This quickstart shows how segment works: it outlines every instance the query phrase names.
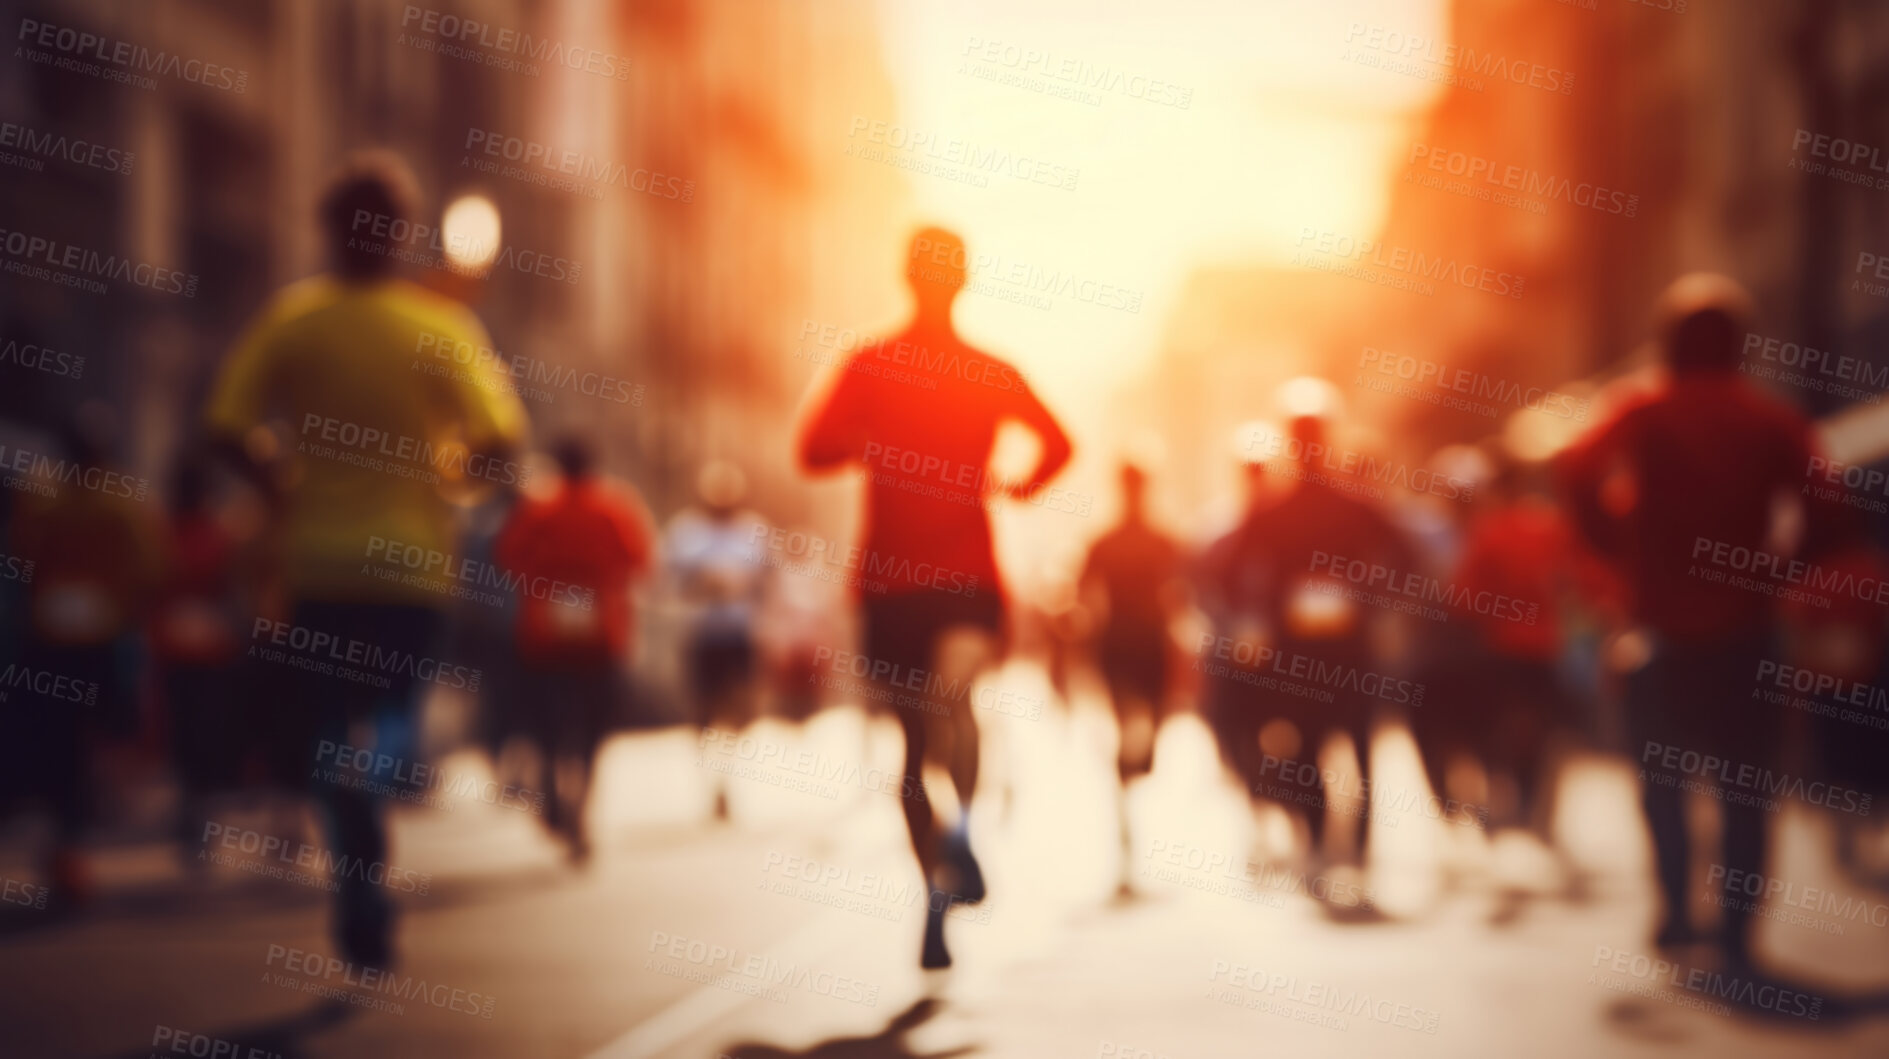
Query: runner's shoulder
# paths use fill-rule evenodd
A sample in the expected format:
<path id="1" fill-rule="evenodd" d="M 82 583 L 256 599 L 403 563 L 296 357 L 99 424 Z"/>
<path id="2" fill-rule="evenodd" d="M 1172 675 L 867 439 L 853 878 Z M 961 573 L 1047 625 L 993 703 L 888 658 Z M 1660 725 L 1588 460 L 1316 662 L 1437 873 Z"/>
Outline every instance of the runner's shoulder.
<path id="1" fill-rule="evenodd" d="M 938 359 L 935 370 L 962 385 L 973 393 L 997 396 L 1013 393 L 1029 393 L 1029 385 L 1024 373 L 1005 357 L 962 341 L 955 341 L 942 350 L 943 356 Z"/>
<path id="2" fill-rule="evenodd" d="M 1006 357 L 960 341 L 954 351 L 967 361 L 972 361 L 981 366 L 986 366 L 993 372 L 1007 370 L 1021 379 L 1021 373 Z"/>
<path id="3" fill-rule="evenodd" d="M 1748 385 L 1744 387 L 1747 401 L 1756 414 L 1762 417 L 1772 429 L 1792 439 L 1808 436 L 1812 429 L 1811 421 L 1796 405 L 1755 385 Z"/>
<path id="4" fill-rule="evenodd" d="M 484 328 L 470 308 L 458 301 L 407 280 L 398 279 L 385 284 L 381 291 L 382 300 L 389 310 L 422 330 L 477 344 L 483 344 L 485 340 Z"/>
<path id="5" fill-rule="evenodd" d="M 271 296 L 257 315 L 254 326 L 258 330 L 271 330 L 292 326 L 332 307 L 339 301 L 340 292 L 336 283 L 329 276 L 317 275 L 288 284 Z"/>
<path id="6" fill-rule="evenodd" d="M 331 313 L 372 312 L 377 310 L 402 320 L 416 329 L 448 335 L 459 340 L 482 342 L 485 334 L 475 315 L 465 305 L 411 282 L 398 279 L 357 288 L 324 273 L 291 283 L 273 295 L 257 317 L 256 328 L 267 331 L 293 328 Z"/>

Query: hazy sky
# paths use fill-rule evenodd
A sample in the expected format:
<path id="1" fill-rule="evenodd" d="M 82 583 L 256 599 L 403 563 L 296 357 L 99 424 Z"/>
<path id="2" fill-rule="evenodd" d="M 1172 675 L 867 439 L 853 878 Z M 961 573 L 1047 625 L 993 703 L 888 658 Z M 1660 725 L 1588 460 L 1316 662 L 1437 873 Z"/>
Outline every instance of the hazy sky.
<path id="1" fill-rule="evenodd" d="M 983 188 L 914 172 L 909 178 L 920 216 L 960 228 L 975 252 L 1140 293 L 1142 309 L 1134 314 L 1057 297 L 1052 312 L 1016 305 L 994 297 L 966 297 L 958 314 L 963 329 L 1069 388 L 1105 392 L 1146 362 L 1187 269 L 1203 263 L 1287 263 L 1302 224 L 1366 234 L 1382 224 L 1387 182 L 1416 115 L 1436 97 L 1435 84 L 1343 60 L 1353 23 L 1440 38 L 1442 7 L 1433 0 L 1357 0 L 1329 4 L 1175 1 L 1153 5 L 1091 0 L 978 0 L 949 4 L 886 3 L 883 9 L 887 59 L 899 97 L 896 121 L 939 142 L 955 139 L 1079 171 L 1074 192 L 994 174 Z M 1123 74 L 1115 89 L 1099 88 L 1083 101 L 978 75 L 1025 76 L 1041 86 L 1082 87 L 1052 75 L 1073 66 L 1085 80 L 1101 70 Z M 1169 101 L 1190 92 L 1185 109 L 1131 96 L 1152 81 L 1164 83 Z"/>

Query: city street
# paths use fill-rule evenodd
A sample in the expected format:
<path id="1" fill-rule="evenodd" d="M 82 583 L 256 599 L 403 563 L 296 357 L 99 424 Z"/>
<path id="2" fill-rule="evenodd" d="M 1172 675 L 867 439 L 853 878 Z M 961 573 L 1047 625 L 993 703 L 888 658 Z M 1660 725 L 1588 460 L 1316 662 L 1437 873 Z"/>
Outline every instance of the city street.
<path id="1" fill-rule="evenodd" d="M 1155 775 L 1135 795 L 1137 899 L 1118 901 L 1112 726 L 1098 704 L 1079 698 L 1073 715 L 1055 706 L 1036 718 L 981 715 L 987 750 L 972 832 L 991 886 L 981 907 L 955 906 L 946 931 L 957 966 L 926 975 L 915 967 L 924 902 L 897 810 L 876 771 L 897 765 L 897 729 L 849 710 L 827 711 L 802 728 L 766 721 L 726 741 L 676 729 L 618 737 L 604 751 L 592 823 L 599 851 L 588 869 L 572 869 L 528 813 L 471 801 L 399 811 L 389 863 L 428 883 L 401 898 L 399 986 L 327 964 L 326 901 L 316 889 L 219 865 L 188 881 L 171 847 L 155 839 L 100 842 L 94 905 L 72 916 L 10 907 L 0 980 L 9 1054 L 39 1056 L 228 1055 L 683 1056 L 987 1056 L 1436 1055 L 1647 1055 L 1676 1044 L 1724 1056 L 1878 1054 L 1889 1051 L 1889 1017 L 1836 1018 L 1837 997 L 1889 984 L 1885 930 L 1862 917 L 1824 928 L 1766 922 L 1761 943 L 1774 971 L 1813 981 L 1829 1002 L 1818 1019 L 1711 1015 L 1613 954 L 1647 955 L 1651 889 L 1626 765 L 1589 757 L 1573 768 L 1563 792 L 1562 832 L 1587 881 L 1581 903 L 1561 901 L 1551 860 L 1532 842 L 1504 839 L 1491 848 L 1469 830 L 1410 812 L 1380 815 L 1371 876 L 1329 875 L 1321 885 L 1372 894 L 1381 915 L 1327 914 L 1290 865 L 1257 863 L 1283 840 L 1283 816 L 1252 821 L 1221 774 L 1205 731 L 1188 715 L 1164 728 Z M 1779 852 L 1799 884 L 1838 887 L 1815 818 L 1789 809 Z M 1395 729 L 1379 734 L 1380 792 L 1422 783 L 1407 736 Z M 714 776 L 726 776 L 733 823 L 709 824 Z M 1014 666 L 1004 686 L 1047 697 L 1035 671 Z M 8 840 L 8 876 L 24 873 L 24 831 Z M 258 815 L 230 810 L 229 826 L 263 828 Z M 488 768 L 463 752 L 447 768 Z"/>
<path id="2" fill-rule="evenodd" d="M 1889 3 L 1648 0 L 819 0 L 0 0 L 0 189 L 0 503 L 0 1059 L 1089 1059 L 1889 1056 L 1889 131 Z"/>

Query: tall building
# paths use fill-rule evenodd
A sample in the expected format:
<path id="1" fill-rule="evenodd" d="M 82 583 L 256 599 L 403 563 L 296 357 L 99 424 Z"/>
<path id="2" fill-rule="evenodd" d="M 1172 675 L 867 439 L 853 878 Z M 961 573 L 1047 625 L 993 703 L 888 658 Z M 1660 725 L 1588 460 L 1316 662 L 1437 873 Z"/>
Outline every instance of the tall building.
<path id="1" fill-rule="evenodd" d="M 1499 430 L 1502 420 L 1356 386 L 1365 349 L 1466 371 L 1491 390 L 1580 388 L 1651 363 L 1650 312 L 1666 284 L 1689 270 L 1722 270 L 1749 285 L 1758 301 L 1760 335 L 1889 367 L 1889 284 L 1856 270 L 1889 251 L 1889 132 L 1876 117 L 1889 84 L 1888 14 L 1871 4 L 1833 0 L 1798 5 L 1456 0 L 1448 38 L 1402 59 L 1446 87 L 1414 129 L 1392 183 L 1388 220 L 1370 237 L 1391 253 L 1459 277 L 1490 269 L 1523 279 L 1520 298 L 1440 282 L 1426 295 L 1315 273 L 1258 268 L 1200 273 L 1176 309 L 1156 376 L 1164 429 L 1186 453 L 1185 437 L 1204 437 L 1189 456 L 1220 467 L 1233 422 L 1266 411 L 1281 340 L 1298 352 L 1291 371 L 1317 371 L 1344 388 L 1359 446 L 1414 460 L 1449 442 L 1475 442 Z M 1809 386 L 1780 391 L 1816 415 L 1828 415 L 1856 398 Z M 1889 454 L 1889 423 L 1874 446 L 1868 453 Z M 1195 474 L 1223 489 L 1228 475 Z"/>
<path id="2" fill-rule="evenodd" d="M 196 280 L 189 298 L 119 283 L 103 295 L 10 274 L 0 277 L 0 319 L 6 332 L 87 359 L 80 381 L 23 373 L 0 399 L 0 417 L 48 429 L 93 397 L 119 408 L 128 426 L 126 453 L 145 474 L 159 475 L 188 435 L 218 358 L 274 289 L 323 267 L 312 214 L 327 175 L 350 149 L 391 146 L 412 162 L 423 188 L 422 222 L 437 227 L 447 202 L 470 193 L 490 198 L 500 213 L 499 262 L 477 283 L 438 267 L 442 239 L 409 239 L 414 275 L 473 301 L 503 356 L 525 360 L 526 403 L 540 434 L 579 428 L 598 435 L 614 468 L 643 482 L 660 512 L 686 502 L 695 466 L 712 454 L 740 459 L 770 506 L 802 504 L 785 459 L 792 413 L 812 375 L 794 346 L 809 314 L 848 322 L 867 311 L 902 188 L 894 174 L 848 165 L 840 150 L 847 118 L 859 105 L 890 106 L 870 4 L 609 3 L 604 0 L 437 0 L 431 3 L 301 0 L 264 4 L 187 0 L 134 4 L 82 0 L 57 6 L 27 2 L 8 23 L 51 26 L 46 56 L 0 63 L 0 120 L 22 130 L 107 146 L 125 161 L 115 169 L 39 157 L 0 169 L 12 206 L 5 227 L 178 270 Z M 85 62 L 77 35 L 93 40 L 133 48 L 129 63 Z M 608 398 L 585 392 L 571 377 L 612 379 Z"/>

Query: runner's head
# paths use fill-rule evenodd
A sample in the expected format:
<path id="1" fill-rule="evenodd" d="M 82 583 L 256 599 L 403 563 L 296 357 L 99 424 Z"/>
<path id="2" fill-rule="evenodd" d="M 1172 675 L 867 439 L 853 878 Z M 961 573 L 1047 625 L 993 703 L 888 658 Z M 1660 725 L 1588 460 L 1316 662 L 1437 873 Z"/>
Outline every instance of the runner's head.
<path id="1" fill-rule="evenodd" d="M 1124 461 L 1120 470 L 1120 481 L 1122 490 L 1125 515 L 1131 519 L 1139 519 L 1145 509 L 1145 497 L 1147 481 L 1147 472 L 1139 465 L 1131 461 Z"/>
<path id="2" fill-rule="evenodd" d="M 1245 501 L 1249 506 L 1258 503 L 1264 495 L 1269 440 L 1277 435 L 1276 428 L 1262 419 L 1241 423 L 1233 435 L 1233 454 L 1239 466 L 1241 481 L 1245 494 Z"/>
<path id="3" fill-rule="evenodd" d="M 1287 447 L 1287 452 L 1299 462 L 1309 465 L 1324 455 L 1329 426 L 1342 414 L 1343 398 L 1336 386 L 1326 379 L 1312 375 L 1301 375 L 1290 379 L 1280 385 L 1274 399 L 1287 423 L 1287 436 L 1292 444 Z"/>
<path id="4" fill-rule="evenodd" d="M 554 444 L 551 453 L 566 482 L 575 483 L 586 479 L 594 474 L 597 461 L 597 456 L 594 448 L 588 439 L 577 435 L 566 435 Z"/>
<path id="5" fill-rule="evenodd" d="M 717 459 L 710 461 L 701 468 L 697 478 L 697 490 L 700 501 L 713 518 L 726 518 L 738 511 L 746 496 L 747 486 L 746 477 L 739 467 L 729 461 Z"/>
<path id="6" fill-rule="evenodd" d="M 1734 370 L 1741 355 L 1741 344 L 1753 314 L 1750 294 L 1734 280 L 1716 273 L 1693 273 L 1681 277 L 1668 288 L 1659 304 L 1660 336 L 1667 363 L 1675 373 L 1724 372 Z"/>
<path id="7" fill-rule="evenodd" d="M 928 227 L 915 234 L 911 243 L 906 272 L 907 279 L 917 301 L 917 314 L 920 320 L 949 322 L 951 305 L 966 281 L 967 256 L 963 240 L 956 234 L 942 228 Z"/>
<path id="8" fill-rule="evenodd" d="M 1327 429 L 1326 419 L 1321 415 L 1305 414 L 1293 417 L 1289 424 L 1289 436 L 1295 444 L 1294 448 L 1302 462 L 1310 463 L 1323 452 Z"/>
<path id="9" fill-rule="evenodd" d="M 388 151 L 367 151 L 350 156 L 330 182 L 318 206 L 321 226 L 332 269 L 346 279 L 369 280 L 381 278 L 392 273 L 396 259 L 389 251 L 394 240 L 389 235 L 397 222 L 411 222 L 418 201 L 417 184 L 410 169 L 398 155 Z"/>

